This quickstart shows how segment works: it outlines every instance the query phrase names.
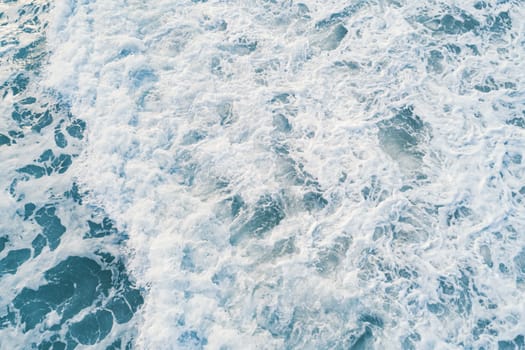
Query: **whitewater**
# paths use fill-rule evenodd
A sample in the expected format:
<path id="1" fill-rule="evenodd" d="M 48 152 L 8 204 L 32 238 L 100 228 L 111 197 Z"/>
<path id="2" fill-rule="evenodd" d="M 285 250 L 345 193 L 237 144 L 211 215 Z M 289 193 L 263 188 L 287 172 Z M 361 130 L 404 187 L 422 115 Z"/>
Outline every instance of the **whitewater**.
<path id="1" fill-rule="evenodd" d="M 3 0 L 0 11 L 0 349 L 430 349 L 525 349 L 525 3 L 520 0 L 303 0 L 20 0 Z"/>

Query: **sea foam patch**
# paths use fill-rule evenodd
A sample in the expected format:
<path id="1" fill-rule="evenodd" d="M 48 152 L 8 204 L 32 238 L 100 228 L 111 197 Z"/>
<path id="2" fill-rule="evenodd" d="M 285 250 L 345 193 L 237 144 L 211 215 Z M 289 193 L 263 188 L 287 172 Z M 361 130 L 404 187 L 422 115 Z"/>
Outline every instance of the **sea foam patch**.
<path id="1" fill-rule="evenodd" d="M 127 265 L 147 292 L 135 343 L 137 348 L 242 348 L 248 345 L 264 348 L 486 348 L 523 347 L 523 308 L 519 304 L 523 283 L 523 122 L 523 5 L 518 2 L 427 2 L 357 1 L 353 2 L 183 1 L 155 1 L 56 2 L 46 40 L 52 52 L 41 84 L 61 93 L 70 104 L 72 114 L 85 122 L 85 143 L 68 172 L 77 177 L 88 202 L 100 206 L 116 223 L 116 229 L 127 233 L 132 256 Z M 84 322 L 106 324 L 106 312 L 93 311 Z M 45 165 L 18 171 L 30 177 L 43 178 Z"/>

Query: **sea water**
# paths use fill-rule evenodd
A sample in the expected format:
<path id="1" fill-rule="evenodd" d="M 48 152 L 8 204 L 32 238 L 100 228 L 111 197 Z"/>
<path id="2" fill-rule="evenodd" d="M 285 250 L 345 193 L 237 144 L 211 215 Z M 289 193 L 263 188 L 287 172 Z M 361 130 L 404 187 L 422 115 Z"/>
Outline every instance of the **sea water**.
<path id="1" fill-rule="evenodd" d="M 0 349 L 525 349 L 525 3 L 521 0 L 347 0 L 103 0 L 3 0 L 0 9 Z"/>

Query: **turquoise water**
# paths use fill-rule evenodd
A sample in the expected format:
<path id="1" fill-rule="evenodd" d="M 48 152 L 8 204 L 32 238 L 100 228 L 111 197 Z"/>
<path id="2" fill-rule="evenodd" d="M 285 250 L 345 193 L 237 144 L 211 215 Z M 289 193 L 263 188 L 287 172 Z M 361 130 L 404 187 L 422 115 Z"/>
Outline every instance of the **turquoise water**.
<path id="1" fill-rule="evenodd" d="M 349 1 L 183 0 L 109 0 L 3 1 L 0 11 L 0 349 L 525 349 L 525 164 L 522 157 L 525 146 L 525 3 L 521 1 L 415 1 L 363 0 Z"/>
<path id="2" fill-rule="evenodd" d="M 2 290 L 0 297 L 0 349 L 71 349 L 89 345 L 112 349 L 130 348 L 135 333 L 132 318 L 144 302 L 142 290 L 136 287 L 125 266 L 126 256 L 120 247 L 126 239 L 126 233 L 117 229 L 101 207 L 85 202 L 87 192 L 79 187 L 75 177 L 70 174 L 70 168 L 77 160 L 85 138 L 86 122 L 72 114 L 67 101 L 56 90 L 43 88 L 39 83 L 49 57 L 45 34 L 49 18 L 50 3 L 6 1 L 0 5 L 2 36 L 0 59 L 2 63 L 2 85 L 0 90 L 2 115 L 0 126 L 0 156 L 2 160 L 2 182 L 0 238 L 0 275 Z"/>

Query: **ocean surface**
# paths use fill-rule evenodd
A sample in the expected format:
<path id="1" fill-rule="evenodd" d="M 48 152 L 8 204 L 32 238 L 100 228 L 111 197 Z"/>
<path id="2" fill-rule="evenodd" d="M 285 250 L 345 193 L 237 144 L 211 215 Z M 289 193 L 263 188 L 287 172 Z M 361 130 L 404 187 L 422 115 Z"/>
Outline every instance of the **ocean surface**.
<path id="1" fill-rule="evenodd" d="M 68 350 L 73 349 L 405 349 L 525 349 L 525 1 L 519 0 L 70 0 L 0 0 L 0 349 Z"/>

